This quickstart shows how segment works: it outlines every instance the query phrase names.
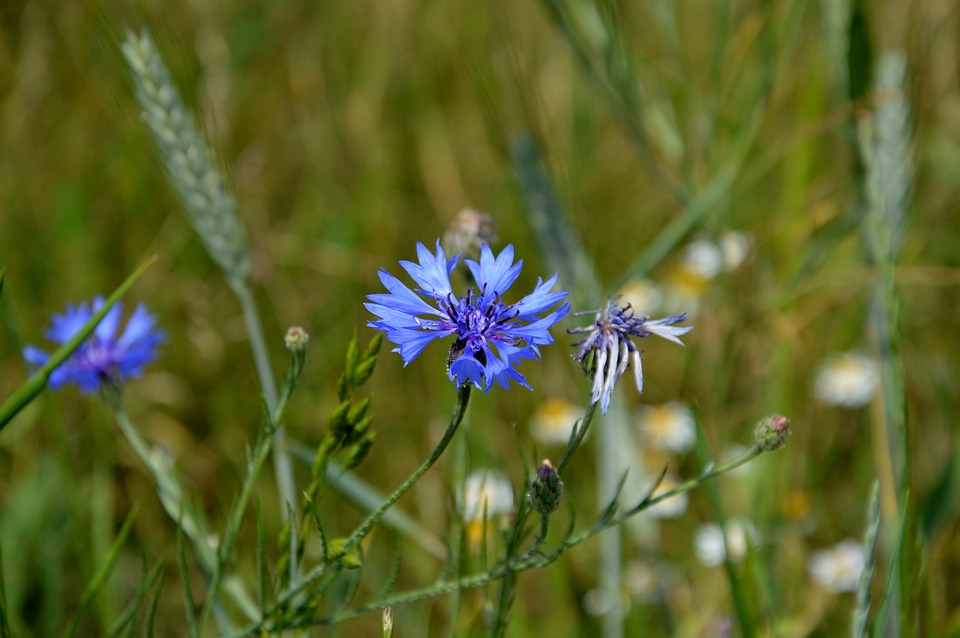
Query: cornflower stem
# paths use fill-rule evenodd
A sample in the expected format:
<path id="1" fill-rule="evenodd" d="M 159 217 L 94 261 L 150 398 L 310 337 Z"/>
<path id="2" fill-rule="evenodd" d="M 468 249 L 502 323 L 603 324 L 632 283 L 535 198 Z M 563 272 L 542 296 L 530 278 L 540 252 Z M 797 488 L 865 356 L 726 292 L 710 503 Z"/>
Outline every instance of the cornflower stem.
<path id="1" fill-rule="evenodd" d="M 493 582 L 514 578 L 521 572 L 530 569 L 547 567 L 567 551 L 606 530 L 619 525 L 632 516 L 666 499 L 691 490 L 706 482 L 729 472 L 745 464 L 763 452 L 758 444 L 738 458 L 718 468 L 708 471 L 657 497 L 644 499 L 635 506 L 615 516 L 600 519 L 589 528 L 565 540 L 558 546 L 550 551 L 530 552 L 511 556 L 494 564 L 488 571 L 434 584 L 430 586 L 393 595 L 327 616 L 308 619 L 299 619 L 287 625 L 269 628 L 275 630 L 320 625 L 334 625 L 369 612 L 389 606 L 396 606 L 465 589 L 485 586 Z M 241 635 L 248 636 L 260 635 L 265 629 L 260 624 L 246 628 Z"/>
<path id="2" fill-rule="evenodd" d="M 464 384 L 459 387 L 453 413 L 446 429 L 437 445 L 420 467 L 396 490 L 389 496 L 377 510 L 370 514 L 345 542 L 344 547 L 346 551 L 352 550 L 358 543 L 364 539 L 392 505 L 398 500 L 435 464 L 451 441 L 459 426 L 464 416 L 469 400 L 471 388 L 471 384 Z"/>
<path id="3" fill-rule="evenodd" d="M 562 475 L 565 468 L 584 439 L 596 412 L 598 402 L 593 402 L 588 407 L 575 434 L 568 443 L 567 447 L 562 458 L 556 467 L 558 474 Z"/>

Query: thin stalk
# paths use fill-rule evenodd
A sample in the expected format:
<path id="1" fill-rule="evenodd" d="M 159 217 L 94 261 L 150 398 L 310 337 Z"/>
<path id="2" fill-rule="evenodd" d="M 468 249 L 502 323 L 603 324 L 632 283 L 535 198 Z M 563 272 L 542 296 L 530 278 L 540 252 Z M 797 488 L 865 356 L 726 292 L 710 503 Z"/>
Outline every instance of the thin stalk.
<path id="1" fill-rule="evenodd" d="M 277 388 L 271 366 L 265 338 L 253 296 L 248 287 L 237 293 L 241 304 L 259 381 L 263 395 L 270 413 L 274 413 L 277 407 Z M 286 521 L 288 513 L 287 506 L 296 508 L 298 501 L 293 468 L 287 451 L 288 445 L 283 424 L 279 423 L 273 436 L 273 449 L 275 476 L 283 501 L 280 507 L 283 520 Z"/>
<path id="2" fill-rule="evenodd" d="M 348 551 L 357 545 L 372 529 L 394 503 L 398 500 L 435 464 L 451 441 L 462 420 L 469 402 L 470 391 L 472 386 L 467 383 L 459 387 L 453 414 L 449 423 L 441 439 L 429 456 L 413 474 L 395 491 L 388 497 L 384 503 L 361 524 L 345 542 L 344 548 Z"/>

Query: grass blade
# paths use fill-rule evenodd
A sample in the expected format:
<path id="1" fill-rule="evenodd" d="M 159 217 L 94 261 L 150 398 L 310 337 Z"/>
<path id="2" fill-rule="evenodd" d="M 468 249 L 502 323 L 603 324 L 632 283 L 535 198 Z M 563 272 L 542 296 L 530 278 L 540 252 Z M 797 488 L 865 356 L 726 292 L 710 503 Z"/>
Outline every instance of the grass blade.
<path id="1" fill-rule="evenodd" d="M 74 636 L 84 613 L 96 595 L 104 585 L 119 555 L 120 550 L 131 530 L 133 522 L 136 516 L 136 510 L 132 510 L 128 515 L 110 549 L 106 559 L 97 570 L 89 582 L 81 600 L 80 605 L 71 622 L 64 634 L 67 638 Z"/>

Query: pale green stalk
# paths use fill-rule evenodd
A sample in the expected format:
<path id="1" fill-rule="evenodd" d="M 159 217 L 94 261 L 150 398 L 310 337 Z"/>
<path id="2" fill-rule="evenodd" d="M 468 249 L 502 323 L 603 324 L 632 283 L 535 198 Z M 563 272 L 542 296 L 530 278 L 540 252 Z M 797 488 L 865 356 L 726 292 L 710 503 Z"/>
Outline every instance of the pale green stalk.
<path id="1" fill-rule="evenodd" d="M 266 343 L 249 283 L 249 253 L 244 230 L 233 199 L 189 110 L 184 104 L 164 62 L 148 33 L 136 34 L 128 32 L 122 49 L 132 71 L 143 119 L 152 132 L 168 175 L 191 221 L 212 259 L 218 264 L 231 288 L 241 302 L 262 393 L 271 413 L 275 412 L 277 400 L 276 383 L 271 369 Z M 273 447 L 276 481 L 283 501 L 280 505 L 281 515 L 284 521 L 299 502 L 292 465 L 288 456 L 285 432 L 281 424 L 274 434 Z M 297 571 L 296 562 L 291 562 L 291 574 L 295 576 Z"/>
<path id="2" fill-rule="evenodd" d="M 212 546 L 203 525 L 193 514 L 185 501 L 182 488 L 165 453 L 160 451 L 152 452 L 131 421 L 123 408 L 119 395 L 106 395 L 106 399 L 113 408 L 118 425 L 137 454 L 153 476 L 161 503 L 167 513 L 180 527 L 190 541 L 198 564 L 205 578 L 210 579 L 216 571 L 217 559 L 216 551 Z M 223 590 L 249 620 L 259 620 L 260 610 L 246 591 L 242 582 L 233 574 L 223 579 Z M 227 613 L 219 601 L 213 601 L 213 612 L 222 633 L 231 633 L 235 631 Z"/>
<path id="3" fill-rule="evenodd" d="M 497 563 L 488 571 L 448 581 L 442 581 L 426 587 L 393 595 L 324 617 L 296 620 L 282 626 L 267 628 L 257 625 L 245 629 L 240 635 L 245 636 L 262 635 L 264 631 L 271 631 L 319 625 L 334 625 L 369 612 L 389 606 L 396 606 L 469 588 L 481 587 L 500 580 L 514 576 L 526 570 L 546 567 L 554 562 L 567 551 L 606 530 L 619 525 L 640 512 L 678 494 L 688 492 L 702 484 L 729 472 L 748 462 L 763 452 L 758 444 L 740 457 L 718 468 L 708 471 L 657 497 L 647 497 L 635 506 L 618 514 L 615 508 L 608 508 L 597 522 L 582 532 L 566 539 L 555 549 L 545 552 L 527 552 L 509 557 Z"/>

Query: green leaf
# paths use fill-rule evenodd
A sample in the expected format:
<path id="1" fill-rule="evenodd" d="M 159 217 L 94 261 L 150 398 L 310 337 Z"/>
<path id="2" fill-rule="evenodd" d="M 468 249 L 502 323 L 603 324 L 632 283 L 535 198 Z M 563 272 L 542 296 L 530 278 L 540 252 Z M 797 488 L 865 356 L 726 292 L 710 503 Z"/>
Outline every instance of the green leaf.
<path id="1" fill-rule="evenodd" d="M 920 515 L 922 532 L 925 538 L 930 542 L 938 530 L 956 518 L 960 510 L 960 447 L 958 447 L 947 462 L 935 484 L 922 505 Z"/>
<path id="2" fill-rule="evenodd" d="M 66 631 L 63 636 L 70 637 L 75 635 L 82 617 L 89 605 L 105 583 L 118 557 L 123 544 L 131 531 L 133 522 L 136 516 L 136 510 L 131 510 L 126 518 L 105 559 L 89 581 L 78 608 Z"/>

